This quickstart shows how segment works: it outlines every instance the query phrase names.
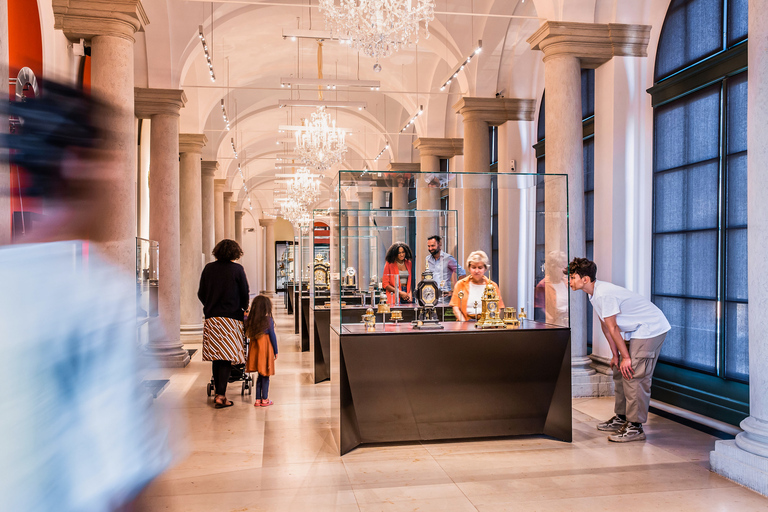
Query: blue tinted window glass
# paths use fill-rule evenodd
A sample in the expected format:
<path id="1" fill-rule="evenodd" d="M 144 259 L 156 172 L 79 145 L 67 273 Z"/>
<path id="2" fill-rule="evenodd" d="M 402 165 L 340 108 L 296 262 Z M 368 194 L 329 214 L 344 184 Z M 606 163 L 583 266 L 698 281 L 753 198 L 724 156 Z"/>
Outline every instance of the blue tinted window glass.
<path id="1" fill-rule="evenodd" d="M 595 73 L 594 69 L 581 69 L 581 86 L 582 108 L 582 120 L 594 115 L 595 77 Z"/>
<path id="2" fill-rule="evenodd" d="M 662 347 L 660 360 L 680 364 L 696 369 L 715 373 L 717 348 L 716 340 L 717 310 L 717 303 L 713 301 L 659 297 L 655 297 L 654 302 L 664 313 L 670 323 L 672 328 L 669 332 Z"/>
<path id="3" fill-rule="evenodd" d="M 725 307 L 726 325 L 725 329 L 726 343 L 726 377 L 743 381 L 748 381 L 749 371 L 748 336 L 748 305 L 728 302 Z"/>
<path id="4" fill-rule="evenodd" d="M 739 229 L 729 229 L 726 233 L 726 274 L 725 278 L 726 290 L 726 300 L 735 300 L 748 301 L 748 285 L 747 264 L 748 260 L 747 249 L 747 228 L 741 228 Z"/>
<path id="5" fill-rule="evenodd" d="M 719 165 L 716 160 L 708 163 L 672 171 L 656 174 L 654 181 L 654 190 L 655 228 L 656 232 L 665 232 L 698 229 L 716 228 L 718 223 L 718 185 Z"/>
<path id="6" fill-rule="evenodd" d="M 747 38 L 748 28 L 748 0 L 728 0 L 728 45 L 729 47 Z"/>
<path id="7" fill-rule="evenodd" d="M 713 299 L 717 299 L 717 232 L 713 230 L 693 232 L 676 234 L 658 235 L 654 237 L 653 280 L 655 294 L 681 295 Z"/>
<path id="8" fill-rule="evenodd" d="M 723 0 L 673 0 L 668 9 L 660 37 L 655 72 L 655 82 L 723 49 Z"/>
<path id="9" fill-rule="evenodd" d="M 540 110 L 537 123 L 537 141 L 542 141 L 545 137 L 545 92 L 544 92 L 541 99 Z"/>
<path id="10" fill-rule="evenodd" d="M 727 135 L 727 150 L 728 154 L 732 154 L 745 151 L 747 150 L 747 74 L 746 71 L 728 79 L 727 84 L 727 120 L 728 124 Z"/>

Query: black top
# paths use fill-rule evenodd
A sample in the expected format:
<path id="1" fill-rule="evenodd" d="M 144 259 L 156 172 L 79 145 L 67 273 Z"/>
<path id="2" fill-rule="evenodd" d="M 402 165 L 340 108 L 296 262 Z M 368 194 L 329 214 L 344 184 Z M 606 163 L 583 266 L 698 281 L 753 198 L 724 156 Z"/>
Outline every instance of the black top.
<path id="1" fill-rule="evenodd" d="M 204 318 L 221 317 L 231 318 L 242 321 L 244 312 L 248 308 L 249 288 L 246 276 L 243 268 L 240 264 L 229 261 L 217 260 L 206 265 L 201 275 L 198 296 L 204 307 Z"/>

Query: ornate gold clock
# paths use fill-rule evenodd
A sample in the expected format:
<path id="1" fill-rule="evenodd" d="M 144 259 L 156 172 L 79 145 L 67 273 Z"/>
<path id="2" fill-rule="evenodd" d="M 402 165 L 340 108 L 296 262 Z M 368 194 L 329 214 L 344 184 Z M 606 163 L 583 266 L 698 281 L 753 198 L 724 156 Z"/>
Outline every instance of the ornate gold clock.
<path id="1" fill-rule="evenodd" d="M 327 289 L 329 285 L 329 277 L 330 263 L 325 262 L 322 254 L 318 254 L 315 258 L 313 270 L 313 278 L 315 289 Z"/>
<path id="2" fill-rule="evenodd" d="M 475 326 L 480 329 L 486 329 L 507 328 L 501 317 L 499 306 L 499 298 L 496 293 L 495 287 L 489 282 L 484 291 L 482 299 L 481 313 Z"/>

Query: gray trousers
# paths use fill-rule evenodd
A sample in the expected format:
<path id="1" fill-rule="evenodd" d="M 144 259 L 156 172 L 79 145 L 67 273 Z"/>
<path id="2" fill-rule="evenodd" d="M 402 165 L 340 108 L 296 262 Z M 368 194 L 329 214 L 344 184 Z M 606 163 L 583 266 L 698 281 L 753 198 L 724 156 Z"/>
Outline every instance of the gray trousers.
<path id="1" fill-rule="evenodd" d="M 634 372 L 633 378 L 629 380 L 624 379 L 618 368 L 613 368 L 613 377 L 615 392 L 615 415 L 626 415 L 627 421 L 639 423 L 645 423 L 647 419 L 650 401 L 652 377 L 666 333 L 653 338 L 645 339 L 631 339 L 629 343 L 629 352 Z"/>

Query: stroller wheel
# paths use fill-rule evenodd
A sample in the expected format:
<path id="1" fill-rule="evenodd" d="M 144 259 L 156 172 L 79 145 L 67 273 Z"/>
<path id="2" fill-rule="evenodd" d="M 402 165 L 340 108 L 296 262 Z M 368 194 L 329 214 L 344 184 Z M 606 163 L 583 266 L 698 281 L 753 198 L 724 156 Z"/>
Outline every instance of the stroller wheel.
<path id="1" fill-rule="evenodd" d="M 245 381 L 243 381 L 243 383 L 241 387 L 241 396 L 244 396 L 245 392 L 246 388 L 247 390 L 247 385 Z"/>
<path id="2" fill-rule="evenodd" d="M 207 395 L 209 398 L 212 394 L 213 387 L 212 383 L 209 382 L 207 385 Z"/>

